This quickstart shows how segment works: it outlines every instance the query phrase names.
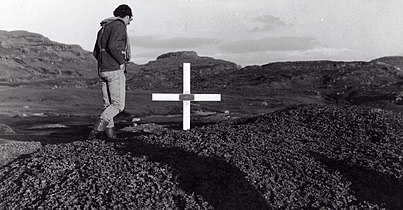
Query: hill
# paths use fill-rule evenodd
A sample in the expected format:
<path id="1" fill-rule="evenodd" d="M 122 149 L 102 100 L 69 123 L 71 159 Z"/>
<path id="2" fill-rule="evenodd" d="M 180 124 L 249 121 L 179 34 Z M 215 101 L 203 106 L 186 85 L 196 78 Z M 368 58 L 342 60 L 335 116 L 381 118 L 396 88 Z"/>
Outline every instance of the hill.
<path id="1" fill-rule="evenodd" d="M 145 65 L 138 66 L 129 73 L 129 86 L 136 89 L 152 90 L 161 92 L 174 90 L 178 92 L 182 91 L 182 62 L 191 62 L 191 69 L 192 91 L 201 92 L 217 92 L 238 98 L 232 102 L 243 109 L 255 110 L 259 113 L 266 111 L 285 107 L 289 105 L 310 103 L 323 104 L 338 104 L 363 105 L 395 110 L 401 110 L 400 104 L 403 104 L 403 94 L 402 90 L 403 80 L 403 70 L 397 66 L 403 62 L 403 57 L 395 57 L 391 59 L 383 58 L 368 62 L 359 61 L 353 62 L 319 61 L 287 62 L 270 63 L 262 66 L 249 66 L 242 68 L 233 63 L 206 57 L 200 57 L 194 52 L 176 52 L 162 55 L 155 60 Z"/>
<path id="2" fill-rule="evenodd" d="M 57 79 L 76 78 L 94 78 L 94 69 L 96 69 L 96 63 L 91 53 L 84 50 L 79 45 L 69 45 L 55 42 L 50 40 L 42 35 L 25 31 L 0 31 L 0 80 L 3 84 L 18 83 L 27 83 Z"/>
<path id="3" fill-rule="evenodd" d="M 397 67 L 378 62 L 345 62 L 323 61 L 308 61 L 304 62 L 288 62 L 272 63 L 260 66 L 249 66 L 224 76 L 217 79 L 226 82 L 226 88 L 242 90 L 259 94 L 293 94 L 307 97 L 313 96 L 323 103 L 344 104 L 357 104 L 390 103 L 399 103 L 403 81 L 403 71 Z M 219 84 L 221 83 L 209 80 L 214 84 Z"/>
<path id="4" fill-rule="evenodd" d="M 387 57 L 383 57 L 375 59 L 371 62 L 376 62 L 386 64 L 393 66 L 402 70 L 403 68 L 403 56 L 385 56 Z"/>
<path id="5" fill-rule="evenodd" d="M 160 55 L 156 60 L 151 61 L 144 65 L 134 65 L 136 66 L 129 65 L 128 74 L 128 83 L 129 87 L 137 89 L 154 90 L 166 90 L 166 89 L 182 91 L 183 67 L 183 63 L 191 63 L 191 73 L 192 89 L 197 90 L 201 90 L 205 88 L 210 88 L 209 79 L 212 79 L 220 75 L 229 74 L 240 69 L 240 66 L 232 62 L 216 59 L 210 57 L 200 56 L 195 52 L 191 51 L 182 51 L 178 52 L 172 52 Z"/>

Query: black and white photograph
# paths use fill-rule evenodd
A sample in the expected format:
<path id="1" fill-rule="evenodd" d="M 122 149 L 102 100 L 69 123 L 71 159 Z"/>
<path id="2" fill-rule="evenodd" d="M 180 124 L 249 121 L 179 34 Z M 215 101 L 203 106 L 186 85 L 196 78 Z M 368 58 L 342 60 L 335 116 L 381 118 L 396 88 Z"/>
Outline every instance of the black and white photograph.
<path id="1" fill-rule="evenodd" d="M 403 0 L 108 0 L 0 0 L 0 209 L 8 210 L 29 209 L 115 209 L 186 210 L 201 209 L 218 210 L 303 209 L 372 209 L 403 210 Z"/>

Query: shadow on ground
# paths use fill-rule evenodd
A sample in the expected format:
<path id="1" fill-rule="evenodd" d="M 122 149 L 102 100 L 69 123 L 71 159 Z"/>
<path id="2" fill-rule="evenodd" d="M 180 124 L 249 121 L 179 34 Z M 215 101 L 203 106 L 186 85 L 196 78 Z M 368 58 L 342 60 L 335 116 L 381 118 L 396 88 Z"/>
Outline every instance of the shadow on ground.
<path id="1" fill-rule="evenodd" d="M 242 172 L 236 167 L 217 157 L 206 157 L 200 156 L 194 153 L 177 148 L 165 148 L 160 146 L 147 143 L 136 139 L 135 141 L 123 142 L 117 145 L 117 150 L 124 153 L 129 152 L 134 156 L 146 156 L 151 161 L 167 165 L 172 168 L 175 176 L 180 187 L 188 193 L 201 196 L 211 205 L 216 209 L 271 209 L 270 205 L 268 205 L 263 197 L 249 182 L 246 178 L 246 174 Z M 177 203 L 184 205 L 184 201 L 177 200 Z"/>
<path id="2" fill-rule="evenodd" d="M 381 207 L 389 209 L 403 209 L 403 183 L 397 179 L 388 175 L 364 168 L 364 167 L 355 165 L 351 165 L 345 162 L 338 160 L 332 159 L 321 154 L 312 152 L 312 156 L 319 161 L 325 165 L 330 171 L 335 172 L 340 172 L 347 180 L 351 182 L 351 187 L 354 192 L 356 197 L 359 202 L 368 201 L 375 204 L 379 205 Z"/>

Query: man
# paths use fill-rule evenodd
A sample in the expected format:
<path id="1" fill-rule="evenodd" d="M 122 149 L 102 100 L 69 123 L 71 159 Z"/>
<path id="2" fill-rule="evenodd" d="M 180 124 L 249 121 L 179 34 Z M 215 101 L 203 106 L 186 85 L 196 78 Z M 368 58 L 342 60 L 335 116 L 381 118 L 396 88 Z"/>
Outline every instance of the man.
<path id="1" fill-rule="evenodd" d="M 106 19 L 101 22 L 102 29 L 99 30 L 93 53 L 98 62 L 98 73 L 102 86 L 102 90 L 104 105 L 104 109 L 99 118 L 96 122 L 88 138 L 91 140 L 97 137 L 101 132 L 106 131 L 107 139 L 116 139 L 114 123 L 113 119 L 118 113 L 122 112 L 125 106 L 126 84 L 126 79 L 125 75 L 126 69 L 126 65 L 130 59 L 130 46 L 127 34 L 127 25 L 129 25 L 132 20 L 132 12 L 130 6 L 122 4 L 113 11 L 114 17 Z"/>

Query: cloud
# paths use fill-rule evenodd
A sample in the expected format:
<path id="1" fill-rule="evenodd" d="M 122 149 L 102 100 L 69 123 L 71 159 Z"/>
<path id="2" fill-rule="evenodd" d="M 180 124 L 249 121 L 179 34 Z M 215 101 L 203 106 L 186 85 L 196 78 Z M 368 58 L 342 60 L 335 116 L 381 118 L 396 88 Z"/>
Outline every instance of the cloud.
<path id="1" fill-rule="evenodd" d="M 185 37 L 179 37 L 169 38 L 165 39 L 152 36 L 137 36 L 129 38 L 131 39 L 131 45 L 135 47 L 139 47 L 153 49 L 174 49 L 195 48 L 210 45 L 217 44 L 221 42 L 221 40 L 212 38 L 192 37 L 193 38 Z"/>
<path id="2" fill-rule="evenodd" d="M 224 53 L 231 53 L 238 54 L 254 52 L 279 51 L 301 51 L 315 48 L 322 45 L 314 39 L 309 37 L 267 37 L 262 39 L 252 40 L 243 40 L 226 43 L 218 47 L 219 50 Z"/>
<path id="3" fill-rule="evenodd" d="M 254 27 L 254 28 L 249 31 L 251 32 L 257 32 L 272 31 L 274 28 L 283 26 L 287 26 L 288 24 L 283 21 L 278 17 L 273 16 L 269 15 L 264 15 L 262 16 L 256 17 L 254 20 L 259 23 L 263 24 L 262 26 L 258 27 Z"/>
<path id="4" fill-rule="evenodd" d="M 151 59 L 156 58 L 160 55 L 167 52 L 165 51 L 167 50 L 161 50 L 155 49 L 157 50 L 151 49 L 147 49 L 149 50 L 135 50 L 135 51 L 131 53 L 135 55 L 133 56 L 136 58 L 144 58 Z"/>

